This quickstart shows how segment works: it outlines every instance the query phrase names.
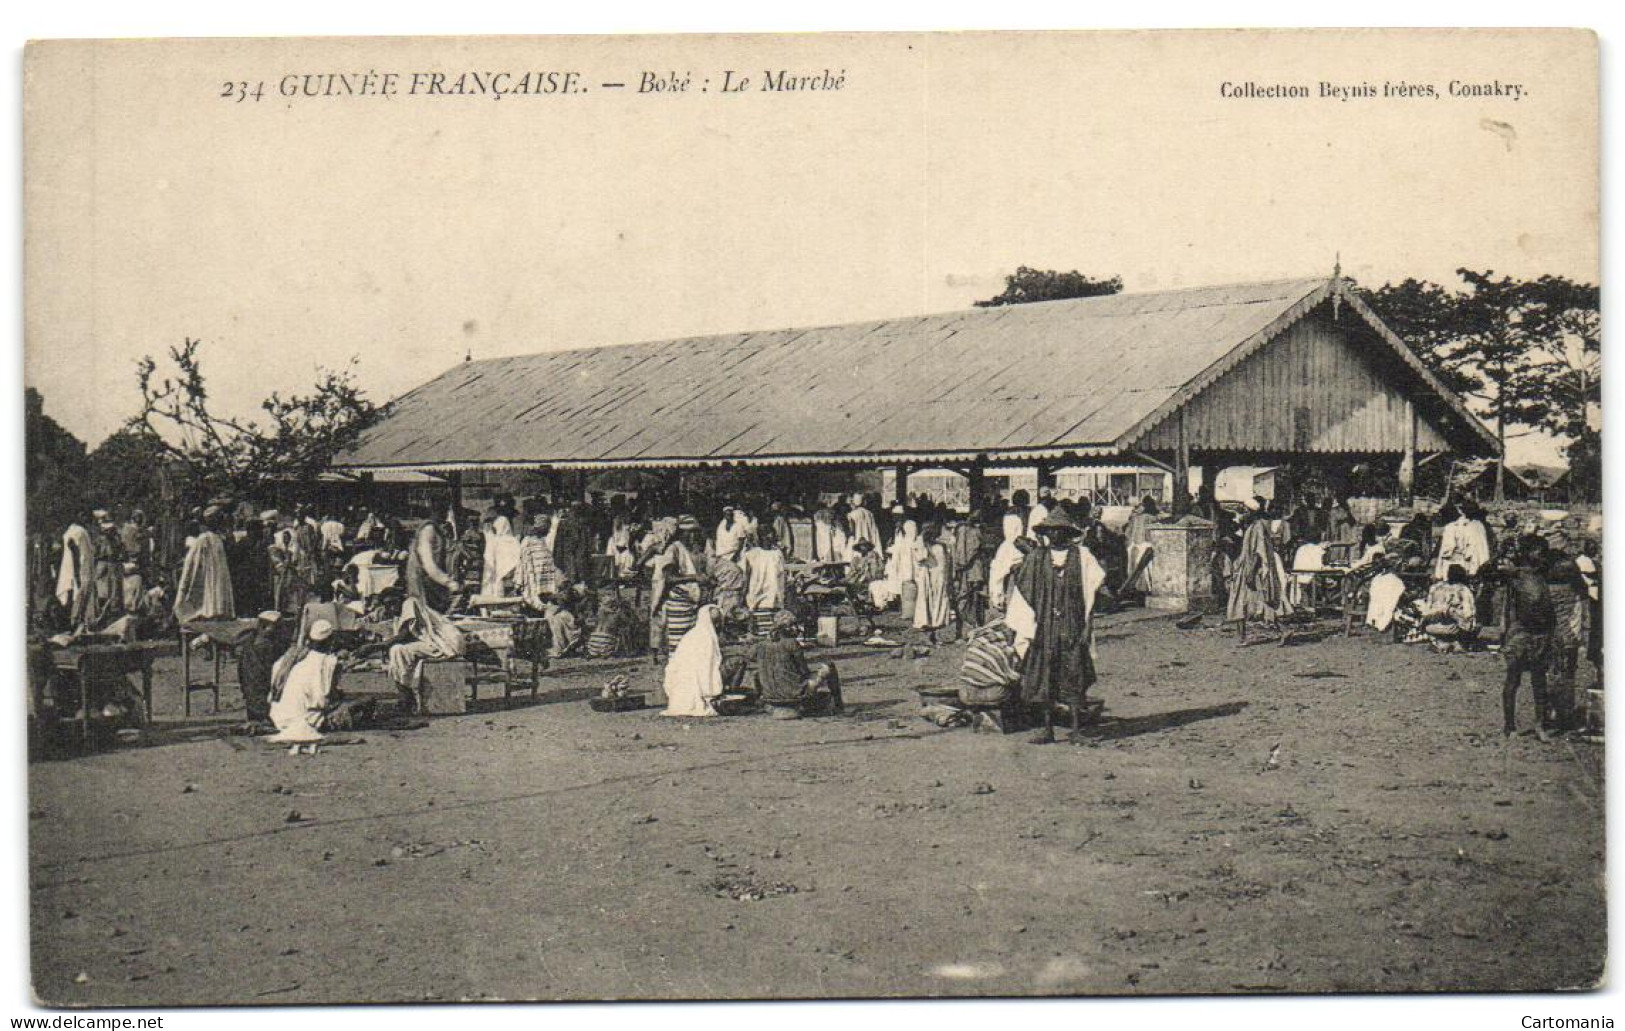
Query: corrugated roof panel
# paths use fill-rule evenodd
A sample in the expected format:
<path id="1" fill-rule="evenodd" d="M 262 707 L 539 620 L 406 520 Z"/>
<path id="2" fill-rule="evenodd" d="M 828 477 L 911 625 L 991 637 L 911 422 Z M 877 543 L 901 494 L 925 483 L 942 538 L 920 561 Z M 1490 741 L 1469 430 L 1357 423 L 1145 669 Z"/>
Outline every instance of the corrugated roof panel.
<path id="1" fill-rule="evenodd" d="M 344 466 L 511 462 L 627 461 L 657 458 L 729 459 L 763 455 L 817 455 L 1109 445 L 1190 381 L 1327 282 L 1316 279 L 1058 301 L 821 328 L 755 332 L 493 359 L 459 365 L 393 403 L 387 416 L 335 463 Z"/>

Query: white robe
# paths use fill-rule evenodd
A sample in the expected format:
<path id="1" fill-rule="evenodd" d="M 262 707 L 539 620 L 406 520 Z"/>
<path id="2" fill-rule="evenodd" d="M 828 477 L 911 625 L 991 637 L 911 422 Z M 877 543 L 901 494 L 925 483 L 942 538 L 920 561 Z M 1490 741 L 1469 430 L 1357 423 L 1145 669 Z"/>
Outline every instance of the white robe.
<path id="1" fill-rule="evenodd" d="M 825 561 L 844 562 L 851 562 L 852 554 L 851 548 L 852 540 L 844 527 L 838 522 L 832 527 L 830 541 L 830 557 Z"/>
<path id="2" fill-rule="evenodd" d="M 1369 587 L 1369 599 L 1366 621 L 1367 625 L 1379 631 L 1386 631 L 1392 623 L 1394 615 L 1405 590 L 1404 581 L 1396 574 L 1385 572 L 1374 577 Z"/>
<path id="3" fill-rule="evenodd" d="M 271 703 L 270 717 L 279 732 L 269 737 L 268 741 L 289 743 L 319 741 L 322 737 L 319 726 L 335 680 L 338 667 L 337 655 L 312 651 L 300 658 L 288 674 L 281 696 Z M 292 652 L 278 660 L 277 666 L 292 660 Z"/>
<path id="4" fill-rule="evenodd" d="M 1294 554 L 1291 579 L 1289 583 L 1289 594 L 1295 606 L 1306 607 L 1309 599 L 1308 587 L 1314 582 L 1314 573 L 1325 569 L 1325 547 L 1317 543 L 1306 543 L 1299 546 Z"/>
<path id="5" fill-rule="evenodd" d="M 928 548 L 921 542 L 916 542 L 916 569 L 919 591 L 913 626 L 917 629 L 933 630 L 947 626 L 952 616 L 947 580 L 948 550 L 940 542 Z"/>
<path id="6" fill-rule="evenodd" d="M 834 548 L 836 526 L 833 511 L 822 509 L 814 513 L 813 520 L 814 542 L 814 561 L 836 561 L 837 557 Z"/>
<path id="7" fill-rule="evenodd" d="M 1005 541 L 1012 541 L 1026 534 L 1027 524 L 1019 513 L 1013 512 L 1005 512 L 1002 521 L 1003 536 Z"/>
<path id="8" fill-rule="evenodd" d="M 1461 565 L 1468 576 L 1474 576 L 1490 559 L 1487 532 L 1482 522 L 1462 516 L 1446 526 L 1443 532 L 1434 574 L 1436 580 L 1446 580 L 1449 565 Z"/>
<path id="9" fill-rule="evenodd" d="M 481 595 L 488 597 L 505 597 L 504 581 L 516 576 L 519 563 L 520 541 L 512 532 L 510 521 L 505 517 L 499 517 L 493 521 L 490 532 L 484 534 L 484 549 L 482 567 Z"/>
<path id="10" fill-rule="evenodd" d="M 1021 516 L 1014 512 L 1007 512 L 1002 519 L 1003 539 L 990 562 L 988 588 L 989 606 L 1000 611 L 1005 607 L 1009 578 L 1024 557 L 1014 542 L 1025 534 L 1026 529 Z"/>
<path id="11" fill-rule="evenodd" d="M 847 516 L 852 529 L 851 539 L 854 544 L 858 540 L 867 540 L 872 544 L 877 554 L 884 558 L 886 554 L 874 514 L 865 507 L 853 507 Z"/>
<path id="12" fill-rule="evenodd" d="M 730 559 L 736 558 L 739 552 L 746 532 L 746 529 L 735 514 L 723 519 L 717 529 L 714 546 L 715 554 Z"/>
<path id="13" fill-rule="evenodd" d="M 234 596 L 223 542 L 219 535 L 211 531 L 205 531 L 196 537 L 189 546 L 178 581 L 173 612 L 178 622 L 184 624 L 197 619 L 232 619 L 235 615 Z"/>
<path id="14" fill-rule="evenodd" d="M 665 670 L 663 687 L 668 703 L 662 715 L 678 717 L 707 717 L 717 715 L 713 702 L 724 693 L 721 672 L 721 653 L 714 625 L 715 606 L 707 605 L 699 608 L 695 624 L 678 643 Z"/>
<path id="15" fill-rule="evenodd" d="M 94 559 L 92 542 L 88 530 L 83 526 L 76 523 L 69 526 L 63 537 L 63 553 L 56 588 L 56 600 L 65 607 L 69 606 L 72 600 L 83 592 L 86 582 L 93 574 L 92 566 Z M 76 566 L 75 552 L 79 558 Z"/>
<path id="16" fill-rule="evenodd" d="M 344 550 L 344 538 L 345 528 L 342 522 L 330 519 L 320 523 L 319 532 L 323 547 L 330 551 L 338 552 Z"/>
<path id="17" fill-rule="evenodd" d="M 783 553 L 776 548 L 766 548 L 756 547 L 745 552 L 741 563 L 746 576 L 745 606 L 752 610 L 781 608 L 784 604 L 785 564 Z"/>
<path id="18" fill-rule="evenodd" d="M 917 555 L 918 529 L 915 520 L 906 519 L 902 524 L 894 540 L 886 569 L 889 588 L 894 596 L 900 595 L 904 584 L 917 581 Z"/>

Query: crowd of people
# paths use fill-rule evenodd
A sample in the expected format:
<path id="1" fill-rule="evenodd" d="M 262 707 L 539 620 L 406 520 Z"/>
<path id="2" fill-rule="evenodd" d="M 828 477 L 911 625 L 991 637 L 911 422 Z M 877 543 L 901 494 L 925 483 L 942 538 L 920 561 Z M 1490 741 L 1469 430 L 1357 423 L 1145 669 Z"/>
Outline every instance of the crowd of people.
<path id="1" fill-rule="evenodd" d="M 1468 498 L 1442 503 L 1436 511 L 1413 510 L 1407 518 L 1359 524 L 1342 500 L 1298 504 L 1283 517 L 1258 498 L 1220 536 L 1214 553 L 1230 620 L 1278 624 L 1315 605 L 1313 586 L 1325 572 L 1351 577 L 1348 588 L 1365 602 L 1365 623 L 1408 644 L 1424 644 L 1442 653 L 1496 649 L 1506 658 L 1502 727 L 1508 736 L 1517 732 L 1516 701 L 1525 676 L 1534 696 L 1534 735 L 1545 741 L 1559 728 L 1595 718 L 1583 703 L 1587 691 L 1600 690 L 1602 666 L 1601 547 L 1594 537 L 1575 542 L 1562 526 L 1548 523 L 1536 512 L 1507 511 L 1498 526 L 1477 500 Z M 1593 669 L 1589 689 L 1580 680 L 1582 655 Z"/>
<path id="2" fill-rule="evenodd" d="M 862 619 L 871 645 L 927 647 L 968 637 L 963 694 L 1016 699 L 1047 721 L 1038 740 L 1053 740 L 1056 711 L 1081 719 L 1095 677 L 1092 628 L 1097 602 L 1131 591 L 1154 553 L 1150 529 L 1167 517 L 1151 496 L 1111 526 L 1088 500 L 1016 490 L 1007 499 L 959 512 L 922 495 L 888 506 L 873 492 L 798 498 L 596 495 L 573 501 L 497 494 L 482 511 L 455 505 L 426 519 L 404 521 L 374 510 L 298 504 L 287 511 L 220 502 L 195 511 L 167 543 L 141 512 L 95 511 L 31 545 L 34 580 L 55 586 L 30 596 L 37 631 L 58 641 L 168 636 L 181 629 L 233 645 L 251 719 L 269 724 L 295 746 L 350 717 L 336 681 L 349 665 L 377 660 L 397 689 L 401 716 L 462 711 L 461 688 L 435 689 L 427 668 L 477 648 L 468 620 L 525 618 L 542 629 L 524 639 L 535 660 L 648 654 L 663 670 L 670 713 L 692 717 L 760 707 L 776 714 L 836 711 L 843 705 L 836 670 L 810 664 L 801 650 L 828 612 Z M 1581 650 L 1600 665 L 1600 561 L 1593 541 L 1571 555 L 1563 543 L 1504 525 L 1498 534 L 1471 499 L 1404 522 L 1360 524 L 1346 501 L 1329 495 L 1280 510 L 1261 497 L 1242 507 L 1219 503 L 1204 489 L 1190 507 L 1212 528 L 1213 589 L 1230 621 L 1278 624 L 1314 607 L 1316 576 L 1338 568 L 1358 575 L 1370 624 L 1446 651 L 1479 648 L 1484 624 L 1499 619 L 1508 666 L 1507 723 L 1523 676 L 1533 683 L 1541 735 L 1556 725 L 1560 700 L 1546 689 L 1548 673 L 1573 682 Z M 888 640 L 875 619 L 894 609 L 913 642 Z"/>

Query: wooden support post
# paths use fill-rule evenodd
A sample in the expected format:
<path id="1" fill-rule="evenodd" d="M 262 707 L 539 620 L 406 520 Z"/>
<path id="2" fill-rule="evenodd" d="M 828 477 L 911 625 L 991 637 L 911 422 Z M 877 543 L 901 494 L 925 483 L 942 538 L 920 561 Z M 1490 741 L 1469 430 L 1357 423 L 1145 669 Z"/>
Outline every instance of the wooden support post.
<path id="1" fill-rule="evenodd" d="M 459 513 L 463 507 L 463 479 L 461 471 L 453 471 L 446 474 L 446 480 L 450 488 L 450 509 L 453 514 Z M 461 532 L 462 528 L 459 524 L 457 531 Z"/>
<path id="2" fill-rule="evenodd" d="M 1181 408 L 1177 414 L 1177 435 L 1172 477 L 1173 481 L 1171 502 L 1172 516 L 1177 519 L 1189 513 L 1190 507 L 1190 499 L 1188 487 L 1190 463 L 1190 453 L 1186 427 L 1185 409 Z"/>
<path id="3" fill-rule="evenodd" d="M 1053 490 L 1056 484 L 1055 469 L 1053 465 L 1041 463 L 1036 466 L 1036 490 L 1041 492 L 1046 489 Z"/>
<path id="4" fill-rule="evenodd" d="M 1404 407 L 1404 415 L 1406 430 L 1406 441 L 1404 453 L 1399 468 L 1399 482 L 1402 504 L 1411 504 L 1414 498 L 1414 488 L 1417 453 L 1418 422 L 1414 402 L 1407 397 Z"/>
<path id="5" fill-rule="evenodd" d="M 909 470 L 907 465 L 899 463 L 895 468 L 895 479 L 893 495 L 894 504 L 899 504 L 909 508 L 911 503 L 907 490 L 907 485 Z"/>
<path id="6" fill-rule="evenodd" d="M 986 482 L 984 468 L 981 462 L 977 460 L 967 469 L 968 493 L 968 504 L 970 511 L 975 512 L 985 504 Z"/>

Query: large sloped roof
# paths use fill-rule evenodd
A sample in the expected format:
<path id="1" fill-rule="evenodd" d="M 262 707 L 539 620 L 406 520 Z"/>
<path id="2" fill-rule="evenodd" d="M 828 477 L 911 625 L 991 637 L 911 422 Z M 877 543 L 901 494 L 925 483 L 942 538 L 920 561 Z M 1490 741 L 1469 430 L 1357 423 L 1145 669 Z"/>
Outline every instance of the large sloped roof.
<path id="1" fill-rule="evenodd" d="M 542 464 L 559 467 L 676 466 L 721 462 L 876 461 L 986 454 L 994 458 L 1117 455 L 1235 360 L 1265 343 L 1335 291 L 1346 295 L 1344 281 L 1321 278 L 1055 301 L 817 328 L 741 333 L 491 359 L 460 364 L 391 404 L 385 417 L 334 463 L 341 468 L 451 469 Z M 1444 391 L 1391 334 L 1385 334 L 1435 390 Z"/>

